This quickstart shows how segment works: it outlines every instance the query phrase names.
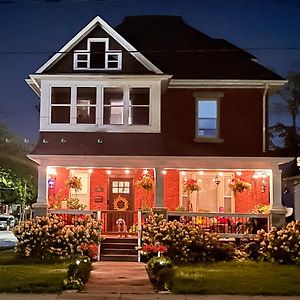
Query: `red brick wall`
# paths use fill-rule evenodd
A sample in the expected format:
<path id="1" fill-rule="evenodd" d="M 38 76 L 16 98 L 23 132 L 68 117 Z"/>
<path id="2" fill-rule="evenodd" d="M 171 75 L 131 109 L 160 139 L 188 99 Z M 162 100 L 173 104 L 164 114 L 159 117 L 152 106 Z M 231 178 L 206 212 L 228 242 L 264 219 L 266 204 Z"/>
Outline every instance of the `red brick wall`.
<path id="1" fill-rule="evenodd" d="M 164 187 L 164 203 L 165 207 L 169 210 L 175 210 L 176 208 L 179 204 L 179 172 L 175 170 L 168 170 L 166 176 L 165 174 Z"/>
<path id="2" fill-rule="evenodd" d="M 266 183 L 266 187 L 265 192 L 261 193 L 261 188 L 262 178 L 255 178 L 257 179 L 252 178 L 254 171 L 243 171 L 242 177 L 237 177 L 244 181 L 251 183 L 252 187 L 251 191 L 236 192 L 235 205 L 235 209 L 237 213 L 251 213 L 255 206 L 259 204 L 269 204 L 269 177 L 265 178 Z"/>
<path id="3" fill-rule="evenodd" d="M 108 182 L 108 177 L 104 170 L 102 169 L 94 169 L 90 176 L 90 209 L 93 210 L 106 210 L 107 208 L 107 204 Z"/>

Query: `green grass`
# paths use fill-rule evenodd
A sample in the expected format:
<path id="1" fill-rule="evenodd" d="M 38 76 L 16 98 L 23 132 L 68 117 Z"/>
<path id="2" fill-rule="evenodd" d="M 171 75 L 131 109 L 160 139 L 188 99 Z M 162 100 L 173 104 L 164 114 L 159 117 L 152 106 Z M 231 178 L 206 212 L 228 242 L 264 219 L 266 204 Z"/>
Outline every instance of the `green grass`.
<path id="1" fill-rule="evenodd" d="M 300 266 L 280 265 L 279 264 L 248 262 L 225 262 L 221 263 L 210 263 L 176 267 L 171 283 L 171 289 L 173 293 L 184 294 L 221 294 L 244 295 L 300 295 Z"/>
<path id="2" fill-rule="evenodd" d="M 0 292 L 15 292 L 50 293 L 61 291 L 63 288 L 63 280 L 67 275 L 68 263 L 44 263 L 37 259 L 30 259 L 17 257 L 13 251 L 0 251 L 0 272 L 1 276 L 0 285 Z"/>

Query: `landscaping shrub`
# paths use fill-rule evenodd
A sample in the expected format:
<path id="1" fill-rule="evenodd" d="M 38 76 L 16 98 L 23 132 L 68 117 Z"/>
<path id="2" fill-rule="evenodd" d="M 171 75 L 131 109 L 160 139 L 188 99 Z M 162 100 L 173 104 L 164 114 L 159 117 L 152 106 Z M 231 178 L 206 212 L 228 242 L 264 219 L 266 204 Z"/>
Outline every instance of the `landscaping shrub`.
<path id="1" fill-rule="evenodd" d="M 88 256 L 79 256 L 69 265 L 68 272 L 68 278 L 64 280 L 64 285 L 65 289 L 73 289 L 82 290 L 84 286 L 84 284 L 88 281 L 92 267 L 91 261 Z"/>
<path id="2" fill-rule="evenodd" d="M 49 259 L 58 257 L 63 258 L 69 257 L 75 254 L 82 254 L 83 250 L 84 249 L 92 244 L 97 244 L 100 240 L 100 231 L 101 223 L 88 215 L 83 219 L 79 219 L 72 225 L 66 225 L 58 215 L 50 215 L 49 216 L 37 217 L 22 223 L 15 228 L 14 233 L 18 239 L 17 248 L 17 252 L 24 257 L 39 257 L 43 259 Z"/>
<path id="3" fill-rule="evenodd" d="M 216 234 L 204 232 L 199 225 L 190 223 L 185 224 L 175 220 L 170 222 L 162 218 L 164 216 L 152 215 L 148 217 L 143 225 L 143 243 L 146 245 L 152 245 L 156 247 L 163 245 L 167 247 L 167 251 L 164 255 L 168 257 L 175 262 L 202 261 L 229 260 L 233 259 L 235 254 L 235 247 L 231 244 L 219 241 L 219 236 Z"/>
<path id="4" fill-rule="evenodd" d="M 172 268 L 172 262 L 168 258 L 161 256 L 159 257 L 154 257 L 148 261 L 147 265 L 147 269 L 150 277 L 158 281 L 159 281 L 159 277 L 158 276 L 159 272 L 163 270 L 163 269 L 167 269 Z"/>
<path id="5" fill-rule="evenodd" d="M 258 237 L 260 241 L 259 258 L 266 261 L 277 261 L 284 264 L 300 264 L 300 221 L 296 221 L 288 224 L 283 228 L 279 230 L 274 227 L 267 233 L 261 229 L 258 233 Z"/>

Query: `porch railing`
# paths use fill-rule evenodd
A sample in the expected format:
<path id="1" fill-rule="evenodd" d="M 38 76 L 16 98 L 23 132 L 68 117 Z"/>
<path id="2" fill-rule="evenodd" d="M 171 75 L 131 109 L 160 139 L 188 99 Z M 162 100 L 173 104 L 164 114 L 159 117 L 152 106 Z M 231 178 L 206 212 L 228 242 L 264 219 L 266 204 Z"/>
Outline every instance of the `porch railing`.
<path id="1" fill-rule="evenodd" d="M 129 231 L 132 226 L 135 225 L 137 226 L 138 220 L 138 212 L 136 211 L 126 211 L 106 210 L 101 210 L 102 230 L 102 232 L 107 233 L 114 233 L 118 232 L 117 220 L 119 219 L 123 219 L 124 220 L 127 227 L 127 231 Z"/>
<path id="2" fill-rule="evenodd" d="M 73 221 L 71 220 L 81 216 L 87 215 L 91 215 L 94 219 L 98 220 L 99 211 L 93 210 L 84 210 L 58 209 L 50 209 L 49 208 L 48 213 L 59 215 L 62 219 L 64 221 L 67 223 L 71 223 Z"/>
<path id="3" fill-rule="evenodd" d="M 262 229 L 269 232 L 270 226 L 270 218 L 269 214 L 253 214 L 231 213 L 200 213 L 188 212 L 168 211 L 166 216 L 169 221 L 173 220 L 177 220 L 183 222 L 191 222 L 198 225 L 198 226 L 205 231 L 219 234 L 223 237 L 231 237 L 238 238 L 242 237 L 246 235 L 253 235 L 257 233 L 257 231 Z"/>

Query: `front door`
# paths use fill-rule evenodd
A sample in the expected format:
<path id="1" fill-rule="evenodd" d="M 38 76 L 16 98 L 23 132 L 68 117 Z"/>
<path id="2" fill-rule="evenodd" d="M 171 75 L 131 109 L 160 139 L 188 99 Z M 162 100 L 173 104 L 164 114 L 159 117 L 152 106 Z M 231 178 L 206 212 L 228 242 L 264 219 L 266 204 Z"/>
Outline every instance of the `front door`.
<path id="1" fill-rule="evenodd" d="M 133 225 L 134 221 L 134 210 L 133 187 L 133 179 L 129 178 L 110 178 L 109 181 L 108 206 L 107 225 L 106 230 L 109 232 L 117 232 L 117 225 L 116 223 L 118 219 L 122 219 L 126 222 L 127 230 Z"/>

